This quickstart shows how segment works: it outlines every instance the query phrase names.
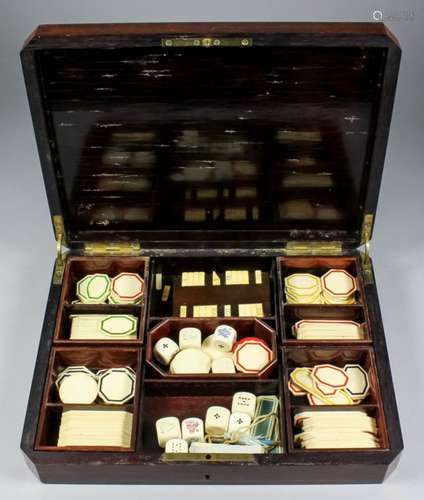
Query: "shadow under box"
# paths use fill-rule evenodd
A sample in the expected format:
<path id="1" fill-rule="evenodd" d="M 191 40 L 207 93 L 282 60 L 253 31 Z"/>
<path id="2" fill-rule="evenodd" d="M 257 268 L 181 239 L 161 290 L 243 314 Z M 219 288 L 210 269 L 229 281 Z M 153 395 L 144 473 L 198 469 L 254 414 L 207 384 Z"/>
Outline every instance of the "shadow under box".
<path id="1" fill-rule="evenodd" d="M 51 352 L 47 376 L 45 384 L 35 445 L 36 450 L 69 450 L 70 447 L 57 447 L 57 442 L 62 412 L 71 409 L 88 409 L 92 410 L 99 409 L 110 411 L 124 410 L 133 413 L 133 424 L 130 448 L 120 448 L 119 451 L 134 451 L 136 437 L 139 408 L 139 395 L 141 384 L 141 372 L 142 350 L 137 348 L 113 347 L 96 348 L 87 346 L 83 348 L 53 347 Z M 131 367 L 136 374 L 136 383 L 134 401 L 121 405 L 115 405 L 107 404 L 101 401 L 85 405 L 64 404 L 60 401 L 55 381 L 60 372 L 68 366 L 85 366 L 93 372 L 103 369 L 118 367 Z M 118 449 L 115 447 L 101 447 L 74 446 L 70 448 L 80 450 L 92 449 L 101 451 Z"/>
<path id="2" fill-rule="evenodd" d="M 224 306 L 230 306 L 231 310 L 230 316 L 239 316 L 238 308 L 239 304 L 262 304 L 264 317 L 274 317 L 276 309 L 275 259 L 267 258 L 260 258 L 238 257 L 233 258 L 197 257 L 186 259 L 180 257 L 155 259 L 153 265 L 149 316 L 157 318 L 166 317 L 180 317 L 180 306 L 187 306 L 187 317 L 193 317 L 193 305 L 216 305 L 218 312 L 217 316 L 226 317 Z M 249 284 L 243 285 L 226 285 L 225 271 L 240 270 L 248 271 L 249 277 Z M 205 286 L 182 286 L 182 272 L 205 272 Z M 220 285 L 213 284 L 213 273 L 219 277 Z"/>
<path id="3" fill-rule="evenodd" d="M 351 343 L 355 344 L 360 343 L 372 343 L 367 312 L 365 307 L 361 305 L 348 306 L 338 305 L 334 306 L 328 305 L 307 305 L 285 304 L 283 314 L 281 318 L 282 322 L 282 337 L 284 343 L 297 345 L 304 344 L 328 344 Z M 295 323 L 302 320 L 347 321 L 352 321 L 361 325 L 363 330 L 363 339 L 315 339 L 311 340 L 305 339 L 299 340 L 293 335 L 292 330 Z"/>
<path id="4" fill-rule="evenodd" d="M 150 380 L 143 383 L 143 394 L 141 404 L 143 408 L 141 416 L 140 429 L 137 448 L 146 453 L 160 453 L 164 451 L 158 446 L 155 424 L 158 419 L 169 416 L 174 416 L 181 420 L 190 417 L 197 417 L 204 420 L 208 408 L 215 405 L 223 406 L 231 410 L 232 397 L 236 392 L 243 391 L 251 392 L 257 396 L 262 395 L 274 395 L 280 398 L 279 418 L 280 428 L 284 449 L 285 445 L 284 415 L 281 404 L 281 380 L 270 379 L 265 381 L 248 381 L 244 380 L 216 381 L 195 380 L 191 381 L 168 381 L 160 380 L 154 381 Z"/>
<path id="5" fill-rule="evenodd" d="M 168 319 L 158 324 L 148 332 L 146 344 L 146 363 L 148 370 L 154 377 L 173 378 L 183 378 L 209 379 L 228 378 L 233 379 L 254 378 L 267 378 L 276 374 L 277 362 L 277 348 L 276 333 L 274 329 L 261 320 L 250 318 L 251 319 L 231 318 L 216 318 L 212 319 Z M 237 340 L 249 337 L 256 337 L 265 341 L 272 351 L 273 355 L 272 361 L 257 374 L 237 372 L 234 374 L 171 374 L 166 367 L 157 362 L 153 354 L 153 349 L 156 342 L 164 337 L 169 337 L 178 344 L 178 336 L 180 329 L 187 327 L 195 327 L 200 329 L 202 333 L 202 341 L 208 336 L 212 334 L 217 326 L 224 324 L 229 325 L 236 329 L 237 333 Z"/>
<path id="6" fill-rule="evenodd" d="M 342 269 L 346 271 L 352 276 L 356 278 L 357 284 L 357 290 L 355 293 L 356 304 L 366 304 L 362 277 L 358 260 L 355 256 L 331 257 L 283 257 L 279 259 L 279 281 L 280 290 L 282 294 L 280 301 L 284 306 L 287 305 L 284 283 L 285 278 L 295 273 L 308 273 L 320 277 L 331 269 Z M 323 307 L 339 307 L 339 305 L 328 304 Z"/>

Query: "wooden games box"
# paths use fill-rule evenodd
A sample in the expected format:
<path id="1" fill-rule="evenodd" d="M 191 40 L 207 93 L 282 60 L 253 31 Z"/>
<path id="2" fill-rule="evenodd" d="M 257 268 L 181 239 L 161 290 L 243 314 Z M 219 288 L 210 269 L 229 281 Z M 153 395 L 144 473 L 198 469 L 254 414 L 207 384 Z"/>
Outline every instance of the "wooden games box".
<path id="1" fill-rule="evenodd" d="M 47 25 L 38 27 L 25 43 L 21 57 L 48 200 L 58 248 L 21 444 L 28 463 L 43 483 L 261 483 L 381 483 L 396 464 L 403 446 L 371 259 L 369 251 L 388 136 L 400 58 L 399 44 L 386 27 L 378 23 L 196 23 L 184 24 Z M 298 366 L 313 366 L 322 360 L 341 367 L 346 363 L 360 363 L 368 373 L 372 389 L 358 407 L 377 420 L 379 445 L 376 449 L 303 449 L 295 442 L 293 416 L 301 410 L 338 412 L 351 406 L 309 406 L 306 397 L 295 397 L 286 389 L 291 371 Z M 239 391 L 278 396 L 280 448 L 268 454 L 165 454 L 156 441 L 155 421 L 163 416 L 202 417 L 210 405 L 230 406 L 233 393 Z M 135 397 L 121 407 L 134 416 L 129 447 L 57 446 L 61 416 L 70 408 L 59 399 L 54 379 L 64 367 L 81 364 L 98 370 L 127 365 L 136 373 Z M 233 325 L 242 337 L 254 335 L 269 341 L 275 360 L 260 376 L 168 376 L 151 356 L 154 340 L 175 335 L 182 326 L 197 326 L 207 333 L 223 322 Z M 354 304 L 289 304 L 284 289 L 284 278 L 299 271 L 321 276 L 330 269 L 344 269 L 357 280 Z M 142 304 L 76 304 L 76 283 L 87 274 L 104 273 L 112 277 L 122 272 L 138 273 L 146 282 Z M 130 314 L 138 318 L 136 336 L 129 340 L 74 340 L 70 338 L 71 316 L 77 314 Z M 292 334 L 293 324 L 303 319 L 331 319 L 355 321 L 363 325 L 364 337 L 358 340 L 297 340 Z M 227 270 L 246 270 L 250 285 L 225 286 Z M 182 273 L 205 272 L 203 286 L 182 287 Z M 241 304 L 261 304 L 247 315 Z M 110 405 L 94 403 L 105 410 L 114 411 Z"/>

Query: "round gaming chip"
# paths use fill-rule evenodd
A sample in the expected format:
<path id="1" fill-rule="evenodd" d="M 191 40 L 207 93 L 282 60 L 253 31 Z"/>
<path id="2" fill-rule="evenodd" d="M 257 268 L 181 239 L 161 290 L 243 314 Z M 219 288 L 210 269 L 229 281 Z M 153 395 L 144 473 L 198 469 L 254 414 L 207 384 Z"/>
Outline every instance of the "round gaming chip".
<path id="1" fill-rule="evenodd" d="M 114 303 L 137 303 L 142 299 L 144 292 L 144 281 L 137 273 L 129 273 L 123 272 L 112 279 L 111 288 L 110 301 Z"/>

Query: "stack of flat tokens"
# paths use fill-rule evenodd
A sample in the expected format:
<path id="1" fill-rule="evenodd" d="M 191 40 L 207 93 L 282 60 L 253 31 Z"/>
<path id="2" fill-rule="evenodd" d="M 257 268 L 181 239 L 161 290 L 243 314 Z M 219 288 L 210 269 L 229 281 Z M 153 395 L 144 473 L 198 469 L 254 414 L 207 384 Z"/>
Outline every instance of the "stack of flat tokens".
<path id="1" fill-rule="evenodd" d="M 322 296 L 325 304 L 336 304 L 349 305 L 355 303 L 355 294 L 357 287 L 356 279 L 343 269 L 333 269 L 324 274 L 321 278 Z"/>
<path id="2" fill-rule="evenodd" d="M 129 367 L 119 367 L 100 370 L 95 373 L 84 366 L 69 366 L 58 375 L 55 382 L 61 402 L 65 404 L 93 404 L 98 398 L 105 403 L 110 404 L 117 405 L 126 403 L 134 398 L 136 381 L 136 376 L 134 371 Z"/>
<path id="3" fill-rule="evenodd" d="M 103 304 L 107 302 L 114 304 L 138 304 L 143 301 L 144 293 L 144 281 L 138 274 L 134 273 L 123 272 L 111 279 L 107 274 L 91 274 L 86 276 L 77 282 L 76 291 L 76 295 L 81 303 L 99 304 Z"/>
<path id="4" fill-rule="evenodd" d="M 137 333 L 138 319 L 132 315 L 123 315 L 119 314 L 109 315 L 86 314 L 82 315 L 70 315 L 71 325 L 70 340 L 112 340 L 116 339 L 123 340 L 129 340 L 136 339 Z"/>
<path id="5" fill-rule="evenodd" d="M 293 336 L 300 340 L 316 340 L 320 339 L 325 340 L 360 340 L 364 338 L 364 331 L 363 326 L 356 322 L 345 320 L 300 320 L 293 325 L 292 330 Z"/>
<path id="6" fill-rule="evenodd" d="M 74 446 L 85 446 L 120 447 L 129 448 L 131 444 L 132 425 L 133 417 L 132 413 L 126 411 L 106 410 L 99 410 L 69 410 L 63 411 L 59 431 L 57 445 L 59 447 Z"/>
<path id="7" fill-rule="evenodd" d="M 321 281 L 318 277 L 308 273 L 296 273 L 284 278 L 286 299 L 288 303 L 322 304 L 321 289 Z"/>
<path id="8" fill-rule="evenodd" d="M 331 269 L 320 278 L 309 273 L 295 273 L 288 276 L 284 279 L 286 301 L 290 304 L 331 304 L 348 305 L 356 303 L 356 296 L 357 286 L 356 279 L 343 269 Z"/>
<path id="9" fill-rule="evenodd" d="M 153 350 L 153 356 L 161 365 L 168 366 L 171 374 L 207 374 L 211 371 L 215 374 L 233 374 L 239 372 L 256 374 L 262 370 L 272 361 L 274 356 L 272 350 L 264 340 L 256 337 L 246 337 L 237 341 L 237 331 L 231 326 L 223 324 L 217 327 L 212 335 L 207 336 L 202 342 L 202 334 L 200 329 L 191 327 L 181 329 L 179 333 L 179 344 L 168 337 L 163 337 L 155 343 Z"/>
<path id="10" fill-rule="evenodd" d="M 294 419 L 294 425 L 303 431 L 295 435 L 294 440 L 295 444 L 305 449 L 357 448 L 379 448 L 380 446 L 376 421 L 373 417 L 368 416 L 366 412 L 361 410 L 350 410 L 346 411 L 322 411 L 318 412 L 314 411 L 305 411 L 295 414 Z"/>
<path id="11" fill-rule="evenodd" d="M 293 370 L 290 374 L 290 379 L 288 383 L 288 387 L 291 393 L 295 396 L 307 396 L 308 401 L 311 406 L 322 405 L 352 405 L 361 403 L 364 398 L 368 395 L 370 388 L 369 378 L 367 373 L 359 364 L 347 364 L 342 368 L 329 364 L 316 365 L 312 368 L 304 367 L 300 367 Z"/>

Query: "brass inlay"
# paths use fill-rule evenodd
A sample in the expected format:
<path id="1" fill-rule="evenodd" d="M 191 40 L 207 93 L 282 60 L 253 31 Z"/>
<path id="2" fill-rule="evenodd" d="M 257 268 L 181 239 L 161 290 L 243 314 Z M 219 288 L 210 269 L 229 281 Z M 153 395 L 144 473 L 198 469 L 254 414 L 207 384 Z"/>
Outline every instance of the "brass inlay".
<path id="1" fill-rule="evenodd" d="M 162 453 L 160 460 L 163 462 L 206 462 L 247 462 L 249 463 L 256 462 L 255 454 L 241 454 L 213 453 L 209 454 L 197 453 Z"/>
<path id="2" fill-rule="evenodd" d="M 166 38 L 162 39 L 161 42 L 162 47 L 232 47 L 251 47 L 253 43 L 251 38 L 232 38 L 198 37 L 190 37 L 180 36 L 182 37 Z"/>
<path id="3" fill-rule="evenodd" d="M 286 246 L 285 253 L 288 255 L 342 255 L 342 242 L 338 241 L 325 242 L 323 241 L 289 241 Z"/>
<path id="4" fill-rule="evenodd" d="M 90 256 L 135 256 L 140 255 L 141 251 L 141 247 L 139 242 L 93 242 L 89 243 L 84 243 L 84 254 Z"/>

